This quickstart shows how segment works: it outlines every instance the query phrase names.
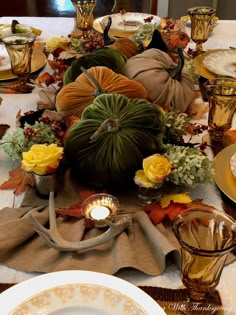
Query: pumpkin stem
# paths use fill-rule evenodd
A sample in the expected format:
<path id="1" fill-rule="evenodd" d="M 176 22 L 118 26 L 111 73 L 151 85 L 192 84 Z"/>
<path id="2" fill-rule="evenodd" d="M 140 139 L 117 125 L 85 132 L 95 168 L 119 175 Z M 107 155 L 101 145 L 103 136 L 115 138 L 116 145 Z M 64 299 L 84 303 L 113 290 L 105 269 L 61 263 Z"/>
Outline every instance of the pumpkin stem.
<path id="1" fill-rule="evenodd" d="M 115 41 L 115 39 L 114 39 L 108 36 L 110 35 L 108 34 L 112 23 L 112 19 L 110 15 L 108 18 L 108 22 L 103 31 L 103 36 L 104 44 L 105 46 L 113 44 Z"/>
<path id="2" fill-rule="evenodd" d="M 182 77 L 182 70 L 184 66 L 184 57 L 183 52 L 180 46 L 179 48 L 178 46 L 177 51 L 178 55 L 178 59 L 179 61 L 177 66 L 168 70 L 169 74 L 173 77 L 172 78 L 177 80 L 180 81 Z"/>
<path id="3" fill-rule="evenodd" d="M 105 131 L 107 131 L 109 133 L 115 132 L 119 130 L 120 126 L 119 121 L 118 119 L 107 118 L 99 127 L 91 136 L 90 139 L 92 141 L 96 141 L 97 138 Z"/>
<path id="4" fill-rule="evenodd" d="M 148 49 L 155 48 L 167 53 L 168 51 L 167 45 L 166 44 L 162 37 L 161 33 L 158 29 L 154 30 L 151 41 L 147 47 L 146 49 Z"/>
<path id="5" fill-rule="evenodd" d="M 106 93 L 106 91 L 101 87 L 96 79 L 82 66 L 80 68 L 83 73 L 87 76 L 89 80 L 93 82 L 96 88 L 93 95 L 96 97 L 102 94 Z"/>

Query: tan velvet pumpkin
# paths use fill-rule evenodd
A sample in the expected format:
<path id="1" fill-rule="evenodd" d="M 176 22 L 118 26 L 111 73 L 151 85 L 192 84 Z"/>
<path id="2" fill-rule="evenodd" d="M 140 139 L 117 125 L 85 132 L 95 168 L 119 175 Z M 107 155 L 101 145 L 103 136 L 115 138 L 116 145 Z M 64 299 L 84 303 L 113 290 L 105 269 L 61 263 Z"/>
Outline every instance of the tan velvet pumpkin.
<path id="1" fill-rule="evenodd" d="M 153 102 L 161 106 L 166 105 L 170 105 L 172 109 L 182 112 L 184 112 L 193 99 L 194 95 L 194 83 L 190 74 L 183 69 L 180 80 L 173 78 L 174 69 L 176 68 L 176 65 L 168 54 L 158 49 L 152 48 L 142 53 L 130 58 L 126 63 L 124 73 L 130 79 L 135 80 L 144 86 L 148 94 L 148 98 Z"/>
<path id="2" fill-rule="evenodd" d="M 126 96 L 132 99 L 147 99 L 147 93 L 145 89 L 141 84 L 134 80 L 130 80 L 125 76 L 114 72 L 110 69 L 101 65 L 96 67 L 92 67 L 87 70 L 76 78 L 75 82 L 72 82 L 66 85 L 61 89 L 56 98 L 56 108 L 59 113 L 64 117 L 68 117 L 74 115 L 80 118 L 83 111 L 88 105 L 92 104 L 94 99 L 99 95 L 106 93 L 113 94 L 121 94 Z"/>

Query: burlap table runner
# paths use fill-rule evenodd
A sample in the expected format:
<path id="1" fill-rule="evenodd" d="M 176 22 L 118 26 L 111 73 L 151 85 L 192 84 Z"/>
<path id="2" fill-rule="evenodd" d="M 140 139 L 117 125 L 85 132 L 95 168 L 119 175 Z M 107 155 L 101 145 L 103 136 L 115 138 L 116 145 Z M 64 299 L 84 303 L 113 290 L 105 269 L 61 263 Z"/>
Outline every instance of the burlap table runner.
<path id="1" fill-rule="evenodd" d="M 31 220 L 28 213 L 33 210 L 35 218 L 42 224 L 47 226 L 48 222 L 48 200 L 39 198 L 34 189 L 30 188 L 25 191 L 27 192 L 20 208 L 5 208 L 0 211 L 0 263 L 12 268 L 29 272 L 49 272 L 65 270 L 86 270 L 99 272 L 113 275 L 121 269 L 126 268 L 135 268 L 149 275 L 158 275 L 165 270 L 167 257 L 179 265 L 180 258 L 179 248 L 170 226 L 164 226 L 161 224 L 154 226 L 147 215 L 143 210 L 134 191 L 113 194 L 117 197 L 120 203 L 120 210 L 124 213 L 129 213 L 132 217 L 132 224 L 124 231 L 112 240 L 82 252 L 62 252 L 48 246 L 44 241 L 35 231 Z M 104 229 L 92 228 L 94 229 L 86 229 L 82 219 L 65 216 L 57 216 L 57 223 L 60 233 L 66 240 L 73 241 L 78 241 L 92 238 L 104 233 Z M 69 170 L 58 179 L 59 186 L 57 194 L 55 198 L 55 205 L 57 209 L 62 209 L 76 202 L 80 199 L 80 190 L 86 188 L 81 186 L 72 179 Z M 232 255 L 228 258 L 228 262 L 233 261 L 236 257 Z"/>
<path id="2" fill-rule="evenodd" d="M 156 227 L 152 224 L 148 216 L 142 209 L 135 192 L 130 192 L 114 194 L 118 199 L 120 203 L 120 208 L 123 213 L 129 213 L 132 217 L 132 225 L 115 238 L 107 242 L 88 250 L 81 252 L 61 252 L 46 245 L 43 240 L 35 231 L 29 216 L 30 211 L 37 208 L 38 210 L 34 215 L 40 223 L 46 226 L 48 222 L 48 200 L 41 199 L 36 194 L 34 189 L 29 188 L 26 192 L 25 197 L 20 208 L 5 208 L 0 211 L 0 263 L 12 268 L 29 272 L 48 272 L 64 270 L 87 270 L 100 272 L 110 274 L 114 274 L 121 269 L 126 267 L 135 268 L 149 275 L 158 275 L 165 270 L 166 262 L 166 258 L 168 253 L 179 261 L 178 246 L 174 237 L 170 229 L 167 229 L 161 224 Z M 57 222 L 61 235 L 67 240 L 76 241 L 88 239 L 104 232 L 104 229 L 86 229 L 83 223 L 83 219 L 61 216 L 57 216 Z M 79 192 L 81 188 L 71 178 L 68 170 L 63 177 L 59 179 L 60 186 L 57 194 L 55 198 L 55 204 L 56 208 L 62 208 L 67 207 L 80 199 Z"/>

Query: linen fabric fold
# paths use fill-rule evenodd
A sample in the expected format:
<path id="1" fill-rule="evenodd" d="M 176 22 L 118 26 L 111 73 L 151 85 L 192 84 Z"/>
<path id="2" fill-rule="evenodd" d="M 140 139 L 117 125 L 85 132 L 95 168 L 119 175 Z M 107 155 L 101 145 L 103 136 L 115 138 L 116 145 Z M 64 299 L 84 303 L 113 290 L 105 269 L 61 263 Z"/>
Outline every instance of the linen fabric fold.
<path id="1" fill-rule="evenodd" d="M 147 215 L 142 209 L 135 192 L 131 192 L 114 194 L 119 200 L 121 214 L 129 213 L 132 217 L 132 224 L 124 231 L 116 237 L 111 240 L 87 250 L 79 252 L 73 251 L 62 252 L 48 246 L 40 236 L 36 233 L 29 214 L 32 210 L 35 218 L 44 226 L 48 228 L 48 200 L 40 199 L 35 193 L 34 189 L 29 188 L 26 193 L 20 208 L 5 208 L 0 211 L 0 263 L 12 268 L 28 272 L 49 272 L 65 270 L 86 270 L 99 272 L 113 275 L 123 268 L 135 268 L 149 275 L 159 275 L 165 270 L 167 257 L 176 258 L 176 263 L 179 263 L 180 256 L 177 243 L 170 229 L 165 227 L 161 224 L 154 226 Z M 89 239 L 104 233 L 104 228 L 95 228 L 89 229 L 84 226 L 83 220 L 73 217 L 58 215 L 57 220 L 58 229 L 63 238 L 70 241 L 77 241 Z M 60 188 L 55 198 L 55 205 L 56 209 L 64 208 L 69 206 L 79 200 L 79 192 L 82 188 L 75 184 L 71 178 L 69 172 L 66 172 L 64 179 L 59 183 L 64 183 Z"/>

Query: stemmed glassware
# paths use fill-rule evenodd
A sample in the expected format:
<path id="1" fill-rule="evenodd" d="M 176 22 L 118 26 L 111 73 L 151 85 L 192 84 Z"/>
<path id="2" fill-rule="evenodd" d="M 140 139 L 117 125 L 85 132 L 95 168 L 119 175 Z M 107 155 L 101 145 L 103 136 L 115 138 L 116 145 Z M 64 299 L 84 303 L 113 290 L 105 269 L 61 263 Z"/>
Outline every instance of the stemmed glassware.
<path id="1" fill-rule="evenodd" d="M 191 298 L 185 306 L 185 314 L 203 314 L 196 311 L 202 310 L 201 305 L 205 305 L 204 302 L 209 304 L 206 298 L 214 292 L 220 280 L 221 274 L 228 254 L 236 245 L 236 221 L 222 211 L 218 210 L 211 210 L 204 208 L 186 209 L 176 217 L 173 222 L 173 231 L 181 247 L 181 271 L 182 281 L 186 288 L 190 290 Z M 209 305 L 207 314 L 214 314 L 215 305 Z M 194 308 L 194 302 L 198 307 Z"/>
<path id="2" fill-rule="evenodd" d="M 92 29 L 94 17 L 93 16 L 93 12 L 96 5 L 96 0 L 71 0 L 71 1 L 74 6 L 76 10 L 76 21 L 77 27 L 82 33 L 81 38 L 85 39 L 88 38 L 88 35 Z"/>
<path id="3" fill-rule="evenodd" d="M 211 81 L 207 81 L 205 85 L 209 106 L 208 124 L 209 128 L 210 142 L 213 143 L 217 142 L 220 144 L 224 132 L 230 129 L 232 124 L 232 120 L 236 109 L 236 80 L 232 78 L 223 77 L 221 78 L 217 78 Z"/>
<path id="4" fill-rule="evenodd" d="M 194 56 L 196 56 L 202 53 L 203 52 L 203 48 L 202 44 L 208 40 L 209 31 L 212 23 L 212 19 L 216 12 L 216 10 L 215 9 L 210 7 L 201 6 L 199 7 L 193 7 L 188 9 L 188 13 L 190 17 L 191 21 L 191 38 L 196 44 L 196 48 L 194 52 Z"/>
<path id="5" fill-rule="evenodd" d="M 31 72 L 31 63 L 35 38 L 35 34 L 29 33 L 27 34 L 13 34 L 3 38 L 2 40 L 5 45 L 7 51 L 10 59 L 12 73 L 16 75 L 20 80 L 22 84 L 27 84 L 29 76 Z"/>

